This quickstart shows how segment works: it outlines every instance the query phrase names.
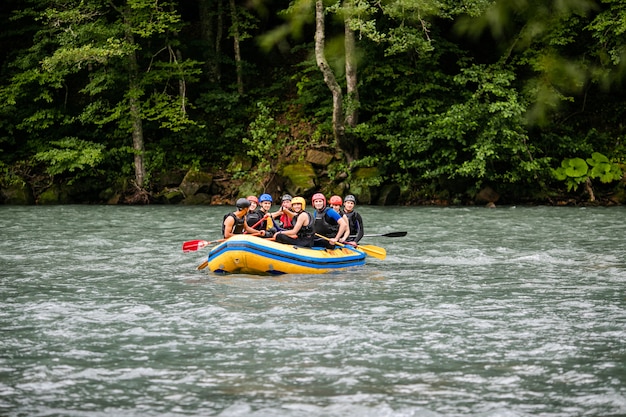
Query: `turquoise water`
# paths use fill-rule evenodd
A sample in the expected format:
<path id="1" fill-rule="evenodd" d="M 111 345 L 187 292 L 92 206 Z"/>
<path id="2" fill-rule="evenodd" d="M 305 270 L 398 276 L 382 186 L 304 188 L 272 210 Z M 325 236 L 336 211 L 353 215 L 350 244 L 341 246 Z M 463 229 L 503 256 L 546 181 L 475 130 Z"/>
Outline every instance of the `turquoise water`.
<path id="1" fill-rule="evenodd" d="M 0 207 L 0 416 L 539 416 L 626 416 L 626 231 L 625 208 L 559 208 L 551 207 L 451 208 L 359 207 L 370 233 L 409 231 L 404 238 L 372 237 L 361 242 L 385 247 L 387 260 L 369 259 L 365 267 L 330 275 L 264 277 L 211 275 L 195 269 L 209 250 L 184 254 L 180 246 L 188 239 L 219 239 L 220 221 L 227 209 L 215 207 L 106 207 L 102 206 Z"/>

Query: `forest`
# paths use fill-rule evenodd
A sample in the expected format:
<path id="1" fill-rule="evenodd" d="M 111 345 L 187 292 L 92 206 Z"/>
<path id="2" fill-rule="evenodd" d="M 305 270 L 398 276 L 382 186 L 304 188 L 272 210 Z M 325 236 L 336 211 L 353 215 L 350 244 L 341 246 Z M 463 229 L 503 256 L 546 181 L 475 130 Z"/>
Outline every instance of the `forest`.
<path id="1" fill-rule="evenodd" d="M 613 205 L 626 203 L 626 2 L 619 0 L 295 0 L 291 1 L 235 0 L 3 0 L 0 9 L 3 30 L 0 34 L 0 204 L 231 204 L 237 197 L 265 193 L 310 196 L 315 192 L 356 195 L 361 204 L 452 205 L 481 204 Z"/>

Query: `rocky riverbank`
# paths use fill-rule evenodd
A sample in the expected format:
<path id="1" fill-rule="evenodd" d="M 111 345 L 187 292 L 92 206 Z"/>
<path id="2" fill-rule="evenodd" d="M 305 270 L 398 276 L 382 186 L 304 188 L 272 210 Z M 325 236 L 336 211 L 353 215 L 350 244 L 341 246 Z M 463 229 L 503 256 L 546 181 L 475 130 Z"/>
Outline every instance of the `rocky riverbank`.
<path id="1" fill-rule="evenodd" d="M 350 183 L 346 181 L 347 175 L 338 169 L 336 175 L 328 175 L 335 168 L 340 158 L 330 153 L 310 149 L 302 161 L 281 164 L 276 171 L 260 175 L 250 162 L 244 159 L 234 159 L 229 166 L 222 169 L 193 169 L 164 172 L 154 176 L 149 189 L 145 190 L 138 188 L 130 181 L 121 181 L 100 189 L 89 186 L 85 183 L 76 183 L 51 182 L 43 187 L 40 181 L 19 178 L 0 189 L 0 203 L 17 205 L 84 204 L 174 204 L 197 205 L 232 205 L 238 197 L 268 193 L 276 197 L 285 194 L 308 196 L 319 190 L 325 193 L 343 195 L 349 193 L 357 195 L 360 204 L 392 205 L 402 203 L 401 190 L 397 184 L 374 185 L 379 174 L 376 168 L 359 168 L 352 172 Z"/>
<path id="2" fill-rule="evenodd" d="M 112 184 L 104 184 L 97 180 L 69 183 L 41 176 L 25 178 L 17 177 L 9 184 L 3 184 L 0 188 L 0 204 L 16 205 L 93 204 L 173 204 L 196 205 L 232 205 L 238 197 L 268 193 L 276 198 L 285 193 L 309 197 L 314 193 L 320 191 L 329 196 L 333 194 L 341 195 L 354 194 L 360 204 L 375 205 L 432 205 L 439 206 L 462 205 L 481 205 L 494 208 L 497 204 L 585 205 L 626 205 L 626 179 L 609 187 L 599 184 L 599 190 L 595 193 L 582 189 L 577 193 L 560 194 L 556 193 L 512 198 L 510 190 L 497 190 L 489 186 L 483 186 L 473 192 L 469 191 L 472 185 L 454 192 L 445 191 L 437 195 L 421 191 L 403 189 L 396 183 L 380 183 L 380 174 L 375 167 L 361 167 L 348 174 L 341 170 L 341 155 L 310 149 L 301 161 L 287 161 L 278 164 L 276 169 L 264 174 L 247 159 L 234 158 L 228 166 L 220 168 L 194 168 L 186 170 L 174 170 L 153 175 L 148 190 L 137 187 L 129 180 L 119 180 Z"/>

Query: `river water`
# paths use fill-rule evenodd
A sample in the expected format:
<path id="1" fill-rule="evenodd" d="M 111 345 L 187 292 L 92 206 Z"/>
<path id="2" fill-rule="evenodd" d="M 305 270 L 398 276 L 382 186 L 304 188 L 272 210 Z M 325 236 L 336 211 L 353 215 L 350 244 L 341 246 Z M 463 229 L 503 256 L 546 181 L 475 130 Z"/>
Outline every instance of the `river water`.
<path id="1" fill-rule="evenodd" d="M 215 275 L 194 269 L 205 259 L 207 251 L 182 253 L 182 242 L 193 239 L 218 240 L 221 217 L 229 208 L 162 206 L 138 207 L 88 206 L 24 207 L 0 206 L 0 416 L 334 416 L 375 417 L 398 416 L 626 416 L 626 208 L 539 207 L 455 208 L 360 207 L 368 233 L 409 232 L 404 238 L 370 237 L 360 242 L 385 247 L 389 256 L 383 261 L 370 257 L 365 267 L 330 275 L 264 277 Z"/>

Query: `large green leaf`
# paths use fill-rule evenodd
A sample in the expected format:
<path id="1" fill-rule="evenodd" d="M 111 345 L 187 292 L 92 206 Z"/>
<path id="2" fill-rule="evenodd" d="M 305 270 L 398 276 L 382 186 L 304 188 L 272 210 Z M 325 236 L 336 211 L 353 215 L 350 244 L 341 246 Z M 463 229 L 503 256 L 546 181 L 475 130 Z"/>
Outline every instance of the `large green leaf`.
<path id="1" fill-rule="evenodd" d="M 609 163 L 609 159 L 604 155 L 598 152 L 593 152 L 591 158 L 587 158 L 586 161 L 589 165 L 594 166 L 602 164 L 607 164 Z"/>
<path id="2" fill-rule="evenodd" d="M 581 158 L 571 158 L 566 160 L 565 159 L 567 166 L 565 170 L 566 174 L 570 177 L 581 177 L 586 175 L 589 169 L 587 163 Z"/>

